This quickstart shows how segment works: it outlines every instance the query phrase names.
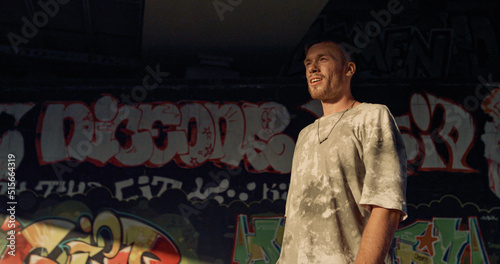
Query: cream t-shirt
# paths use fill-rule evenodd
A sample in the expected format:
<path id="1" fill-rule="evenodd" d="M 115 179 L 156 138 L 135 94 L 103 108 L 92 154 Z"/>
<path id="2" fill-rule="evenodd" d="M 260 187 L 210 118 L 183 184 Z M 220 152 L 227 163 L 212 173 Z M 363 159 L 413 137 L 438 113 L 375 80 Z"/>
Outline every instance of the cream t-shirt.
<path id="1" fill-rule="evenodd" d="M 370 215 L 371 205 L 400 210 L 402 220 L 406 219 L 406 153 L 401 135 L 392 115 L 385 105 L 363 103 L 345 112 L 341 112 L 319 118 L 300 132 L 295 149 L 285 214 L 286 220 L 283 241 L 279 263 L 284 264 L 305 263 L 309 264 L 320 263 L 348 264 L 354 262 L 358 251 L 364 227 Z M 386 263 L 392 263 L 392 251 L 386 258 Z M 328 136 L 328 139 L 321 144 L 318 142 Z"/>

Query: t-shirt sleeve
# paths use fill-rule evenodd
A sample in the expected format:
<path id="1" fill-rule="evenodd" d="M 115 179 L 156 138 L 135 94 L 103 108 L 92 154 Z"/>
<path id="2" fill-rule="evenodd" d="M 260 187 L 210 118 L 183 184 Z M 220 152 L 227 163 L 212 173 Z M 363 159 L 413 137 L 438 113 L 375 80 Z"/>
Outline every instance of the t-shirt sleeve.
<path id="1" fill-rule="evenodd" d="M 370 212 L 373 205 L 389 209 L 401 210 L 401 221 L 407 218 L 406 197 L 406 183 L 407 179 L 406 170 L 407 166 L 406 153 L 403 141 L 401 135 L 394 119 L 388 108 L 384 106 L 380 107 L 369 113 L 365 120 L 363 137 L 362 141 L 363 147 L 363 160 L 366 172 L 363 185 L 361 197 L 359 204 Z"/>

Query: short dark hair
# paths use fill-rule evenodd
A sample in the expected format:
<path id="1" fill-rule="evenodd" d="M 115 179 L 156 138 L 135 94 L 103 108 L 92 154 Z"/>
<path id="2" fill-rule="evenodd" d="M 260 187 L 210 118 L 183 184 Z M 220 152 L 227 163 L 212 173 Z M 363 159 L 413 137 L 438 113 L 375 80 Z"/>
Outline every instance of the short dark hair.
<path id="1" fill-rule="evenodd" d="M 338 44 L 343 51 L 345 58 L 346 62 L 347 62 L 351 61 L 351 57 L 349 53 L 342 47 L 343 43 L 348 43 L 350 39 L 343 34 L 333 32 L 331 33 L 325 33 L 318 35 L 313 36 L 308 38 L 305 42 L 304 49 L 304 53 L 306 57 L 308 51 L 310 47 L 316 44 L 323 42 L 332 42 Z"/>

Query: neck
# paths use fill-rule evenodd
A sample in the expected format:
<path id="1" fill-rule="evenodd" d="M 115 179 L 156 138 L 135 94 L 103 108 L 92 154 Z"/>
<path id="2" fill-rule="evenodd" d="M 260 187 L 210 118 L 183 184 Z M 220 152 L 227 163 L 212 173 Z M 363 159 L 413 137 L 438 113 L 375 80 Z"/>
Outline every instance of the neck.
<path id="1" fill-rule="evenodd" d="M 350 96 L 346 96 L 334 102 L 325 101 L 321 101 L 323 110 L 323 116 L 327 116 L 338 112 L 344 111 L 356 105 L 355 100 L 351 94 Z"/>

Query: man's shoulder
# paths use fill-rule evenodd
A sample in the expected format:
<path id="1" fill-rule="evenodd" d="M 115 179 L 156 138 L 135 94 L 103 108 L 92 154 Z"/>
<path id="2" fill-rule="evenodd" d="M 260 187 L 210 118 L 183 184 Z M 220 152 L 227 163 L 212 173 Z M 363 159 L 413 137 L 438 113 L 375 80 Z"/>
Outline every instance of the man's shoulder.
<path id="1" fill-rule="evenodd" d="M 386 105 L 373 103 L 363 103 L 357 107 L 358 111 L 355 115 L 356 117 L 364 120 L 371 119 L 376 119 L 385 116 L 390 116 L 391 114 L 390 110 L 389 109 Z"/>
<path id="2" fill-rule="evenodd" d="M 365 111 L 369 112 L 372 111 L 381 111 L 386 112 L 384 111 L 389 111 L 388 107 L 387 106 L 383 104 L 371 103 L 363 103 L 363 104 L 359 106 L 363 106 L 362 110 Z"/>
<path id="3" fill-rule="evenodd" d="M 299 135 L 304 133 L 308 133 L 306 132 L 310 130 L 314 127 L 315 122 L 308 124 L 306 127 L 302 128 L 299 134 Z"/>

